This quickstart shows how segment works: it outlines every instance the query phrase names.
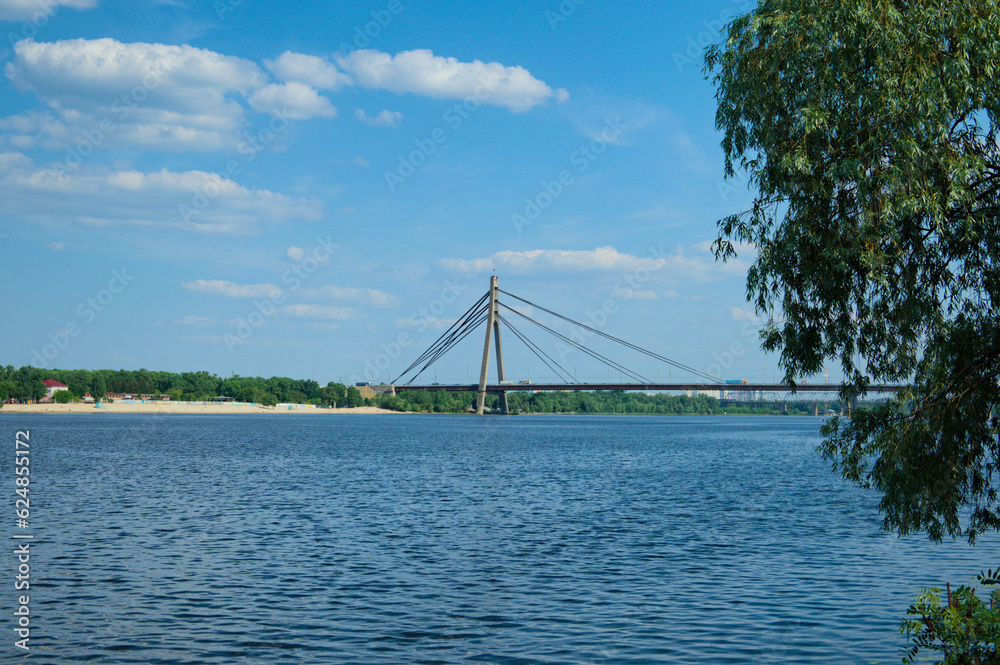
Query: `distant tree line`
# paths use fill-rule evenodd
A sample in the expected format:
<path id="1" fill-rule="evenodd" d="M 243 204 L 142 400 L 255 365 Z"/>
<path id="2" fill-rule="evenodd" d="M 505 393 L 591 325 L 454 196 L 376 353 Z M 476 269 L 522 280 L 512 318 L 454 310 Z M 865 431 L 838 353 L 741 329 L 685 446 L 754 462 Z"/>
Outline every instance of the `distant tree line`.
<path id="1" fill-rule="evenodd" d="M 779 405 L 770 403 L 724 404 L 714 397 L 661 394 L 651 395 L 639 392 L 603 391 L 529 392 L 513 391 L 508 393 L 509 410 L 528 413 L 623 414 L 676 415 L 756 414 L 763 415 L 780 413 Z M 476 392 L 441 392 L 416 391 L 399 393 L 395 396 L 378 395 L 371 402 L 385 409 L 410 412 L 457 413 L 474 409 Z M 793 404 L 788 406 L 787 413 L 804 415 L 812 411 L 807 405 Z M 488 395 L 485 404 L 491 410 L 498 408 L 499 398 L 495 395 Z M 839 408 L 835 402 L 821 408 Z"/>
<path id="2" fill-rule="evenodd" d="M 87 392 L 97 400 L 106 400 L 109 394 L 152 395 L 169 395 L 172 401 L 207 401 L 215 397 L 231 397 L 234 401 L 270 405 L 290 403 L 343 407 L 375 406 L 400 412 L 461 413 L 474 409 L 476 392 L 402 392 L 394 396 L 379 394 L 369 398 L 364 398 L 357 387 L 334 382 L 321 386 L 316 381 L 276 377 L 267 378 L 234 376 L 223 378 L 205 371 L 177 373 L 145 370 L 64 370 L 27 367 L 0 366 L 0 405 L 11 398 L 21 401 L 38 400 L 46 395 L 45 380 L 55 380 L 68 386 L 68 390 L 56 393 L 53 399 L 59 402 L 79 401 Z M 779 414 L 778 404 L 766 403 L 724 404 L 714 397 L 606 391 L 586 392 L 577 391 L 545 392 L 514 391 L 508 393 L 509 410 L 528 413 L 626 414 L 675 415 L 756 414 Z M 787 409 L 789 414 L 805 414 L 810 411 L 806 405 L 792 404 Z M 498 408 L 499 397 L 488 394 L 485 407 L 492 410 Z M 837 402 L 820 406 L 839 409 Z"/>
<path id="3" fill-rule="evenodd" d="M 45 380 L 55 380 L 68 386 L 68 390 L 57 393 L 54 398 L 59 401 L 71 401 L 80 399 L 87 393 L 99 401 L 109 394 L 154 395 L 168 395 L 175 401 L 206 401 L 220 396 L 230 397 L 235 401 L 272 405 L 282 402 L 347 407 L 363 406 L 367 402 L 356 387 L 333 382 L 322 388 L 316 381 L 276 377 L 267 378 L 234 376 L 223 378 L 205 371 L 177 373 L 145 370 L 73 370 L 41 369 L 28 366 L 16 369 L 12 366 L 0 367 L 0 404 L 11 398 L 21 401 L 38 400 L 46 395 Z"/>

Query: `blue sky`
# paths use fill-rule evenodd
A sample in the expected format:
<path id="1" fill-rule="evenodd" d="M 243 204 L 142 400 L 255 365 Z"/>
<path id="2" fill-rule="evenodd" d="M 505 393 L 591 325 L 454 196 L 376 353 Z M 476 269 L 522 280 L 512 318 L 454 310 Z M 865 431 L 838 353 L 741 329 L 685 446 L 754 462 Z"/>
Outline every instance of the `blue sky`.
<path id="1" fill-rule="evenodd" d="M 712 88 L 702 74 L 701 53 L 725 20 L 749 8 L 745 2 L 668 3 L 660 2 L 601 3 L 590 0 L 507 2 L 465 7 L 416 0 L 264 3 L 247 0 L 189 3 L 178 0 L 0 0 L 4 76 L 0 77 L 0 264 L 3 268 L 2 364 L 73 368 L 137 368 L 311 378 L 319 381 L 393 378 L 485 291 L 495 270 L 502 288 L 577 319 L 599 320 L 601 329 L 722 378 L 771 379 L 777 363 L 759 352 L 752 309 L 745 303 L 746 254 L 730 265 L 717 264 L 708 249 L 718 217 L 745 208 L 751 199 L 744 183 L 724 183 Z M 475 379 L 483 341 L 477 333 L 436 366 L 439 382 Z M 582 379 L 608 379 L 608 370 L 536 333 L 531 337 Z M 519 380 L 554 378 L 509 335 L 505 340 L 508 374 Z M 654 378 L 691 378 L 587 340 L 589 345 Z"/>

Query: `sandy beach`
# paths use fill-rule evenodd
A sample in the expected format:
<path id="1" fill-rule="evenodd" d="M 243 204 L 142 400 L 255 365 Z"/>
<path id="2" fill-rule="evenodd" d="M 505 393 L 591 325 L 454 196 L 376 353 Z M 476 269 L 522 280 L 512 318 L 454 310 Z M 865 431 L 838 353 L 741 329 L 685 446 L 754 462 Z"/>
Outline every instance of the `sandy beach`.
<path id="1" fill-rule="evenodd" d="M 99 408 L 92 404 L 79 403 L 75 404 L 33 404 L 29 405 L 7 404 L 0 411 L 0 416 L 7 414 L 94 414 L 117 413 L 150 414 L 218 414 L 225 415 L 248 414 L 302 414 L 347 415 L 396 414 L 400 412 L 371 407 L 364 407 L 335 409 L 316 407 L 305 405 L 279 405 L 274 407 L 246 404 L 216 404 L 177 402 L 149 402 L 145 403 L 102 403 Z"/>

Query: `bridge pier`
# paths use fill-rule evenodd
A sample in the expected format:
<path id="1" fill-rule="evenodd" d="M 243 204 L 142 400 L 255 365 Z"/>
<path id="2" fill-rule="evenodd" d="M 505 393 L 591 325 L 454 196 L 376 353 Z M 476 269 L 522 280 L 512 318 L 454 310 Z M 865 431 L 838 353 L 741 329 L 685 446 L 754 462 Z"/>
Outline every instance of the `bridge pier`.
<path id="1" fill-rule="evenodd" d="M 491 276 L 489 298 L 487 327 L 476 404 L 476 415 L 483 415 L 485 402 L 491 340 L 492 335 L 496 335 L 496 351 L 498 383 L 503 384 L 504 380 L 504 371 L 498 311 L 498 297 L 499 293 L 498 282 L 498 276 Z M 506 391 L 500 391 L 500 411 L 506 415 L 509 411 Z"/>
<path id="2" fill-rule="evenodd" d="M 814 403 L 811 408 L 811 412 L 812 416 L 818 416 L 818 407 L 819 407 L 818 403 Z"/>
<path id="3" fill-rule="evenodd" d="M 841 416 L 850 417 L 853 411 L 857 409 L 857 404 L 858 400 L 856 394 L 851 394 L 848 399 L 846 404 L 841 409 Z"/>

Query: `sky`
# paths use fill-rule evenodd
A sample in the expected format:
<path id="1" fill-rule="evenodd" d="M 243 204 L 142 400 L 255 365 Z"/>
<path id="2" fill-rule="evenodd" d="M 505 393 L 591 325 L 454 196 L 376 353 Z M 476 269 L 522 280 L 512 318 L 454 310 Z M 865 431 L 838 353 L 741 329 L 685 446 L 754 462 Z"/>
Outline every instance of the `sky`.
<path id="1" fill-rule="evenodd" d="M 725 182 L 712 85 L 703 72 L 702 52 L 729 19 L 751 8 L 744 0 L 687 2 L 548 0 L 461 5 L 423 0 L 264 3 L 251 0 L 0 0 L 0 49 L 0 265 L 3 271 L 0 364 L 67 369 L 139 369 L 305 378 L 320 381 L 392 380 L 487 290 L 493 273 L 504 290 L 722 379 L 773 380 L 778 362 L 759 350 L 760 319 L 746 301 L 745 275 L 753 257 L 750 248 L 723 265 L 711 253 L 717 221 L 752 202 L 744 177 Z M 518 328 L 581 380 L 618 380 L 617 374 L 512 315 Z M 484 337 L 477 331 L 429 370 L 422 381 L 474 382 L 478 375 Z M 508 379 L 542 381 L 556 378 L 507 331 L 503 348 Z M 686 381 L 694 377 L 588 338 L 585 344 L 652 379 Z M 521 312 L 569 334 L 554 317 L 528 306 Z"/>

